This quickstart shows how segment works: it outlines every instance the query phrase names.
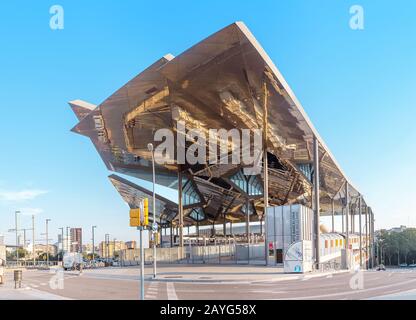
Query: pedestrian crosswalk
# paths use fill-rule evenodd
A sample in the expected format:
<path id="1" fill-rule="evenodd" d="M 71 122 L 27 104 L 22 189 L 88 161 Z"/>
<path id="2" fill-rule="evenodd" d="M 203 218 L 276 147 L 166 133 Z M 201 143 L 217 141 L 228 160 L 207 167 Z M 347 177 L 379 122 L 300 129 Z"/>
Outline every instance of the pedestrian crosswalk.
<path id="1" fill-rule="evenodd" d="M 159 287 L 158 284 L 160 283 L 156 282 L 151 282 L 147 289 L 145 293 L 145 299 L 157 299 Z"/>

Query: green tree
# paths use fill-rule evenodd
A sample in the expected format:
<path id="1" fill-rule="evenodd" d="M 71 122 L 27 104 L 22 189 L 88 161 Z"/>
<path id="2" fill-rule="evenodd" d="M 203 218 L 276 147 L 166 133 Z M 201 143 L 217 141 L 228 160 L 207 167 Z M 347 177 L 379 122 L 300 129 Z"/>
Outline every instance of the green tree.
<path id="1" fill-rule="evenodd" d="M 384 255 L 386 259 L 386 265 L 398 265 L 402 262 L 407 263 L 413 262 L 416 258 L 416 228 L 409 228 L 401 232 L 393 232 L 381 231 L 378 237 L 378 243 L 383 249 Z"/>

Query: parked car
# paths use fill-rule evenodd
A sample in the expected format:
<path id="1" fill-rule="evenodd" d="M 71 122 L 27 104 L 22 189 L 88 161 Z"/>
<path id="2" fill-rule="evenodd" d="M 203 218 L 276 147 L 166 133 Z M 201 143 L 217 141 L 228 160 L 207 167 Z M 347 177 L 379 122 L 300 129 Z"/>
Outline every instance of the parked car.
<path id="1" fill-rule="evenodd" d="M 381 264 L 377 266 L 376 271 L 385 271 L 386 269 L 384 265 L 382 264 Z"/>
<path id="2" fill-rule="evenodd" d="M 410 268 L 416 268 L 416 264 L 411 264 L 407 266 Z"/>
<path id="3" fill-rule="evenodd" d="M 407 263 L 403 263 L 398 266 L 401 268 L 407 268 L 408 267 Z"/>

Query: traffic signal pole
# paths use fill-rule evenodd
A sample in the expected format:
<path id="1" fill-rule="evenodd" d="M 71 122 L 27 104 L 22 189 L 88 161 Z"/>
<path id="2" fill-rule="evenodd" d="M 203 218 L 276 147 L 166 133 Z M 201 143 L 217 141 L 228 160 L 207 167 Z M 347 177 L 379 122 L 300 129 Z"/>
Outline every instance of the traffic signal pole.
<path id="1" fill-rule="evenodd" d="M 143 300 L 145 299 L 144 294 L 144 259 L 143 236 L 143 230 L 149 226 L 148 217 L 148 200 L 149 199 L 145 198 L 140 200 L 139 208 L 135 208 L 131 209 L 129 214 L 130 218 L 130 226 L 135 227 L 139 230 L 140 234 L 140 299 Z"/>
<path id="2" fill-rule="evenodd" d="M 140 299 L 142 300 L 146 299 L 144 297 L 144 257 L 143 238 L 143 228 L 141 225 L 138 229 L 140 233 L 140 293 Z"/>

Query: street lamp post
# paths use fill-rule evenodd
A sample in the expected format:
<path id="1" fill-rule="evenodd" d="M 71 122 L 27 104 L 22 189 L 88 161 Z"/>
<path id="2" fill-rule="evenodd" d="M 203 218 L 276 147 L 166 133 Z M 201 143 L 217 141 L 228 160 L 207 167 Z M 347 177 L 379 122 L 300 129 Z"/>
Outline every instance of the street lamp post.
<path id="1" fill-rule="evenodd" d="M 51 222 L 51 219 L 46 219 L 46 246 L 47 262 L 47 266 L 49 266 L 49 246 L 48 229 L 48 224 L 50 220 Z"/>
<path id="2" fill-rule="evenodd" d="M 19 255 L 18 248 L 19 250 L 18 239 L 18 219 L 17 215 L 21 212 L 17 210 L 16 212 L 15 210 L 15 228 L 16 244 L 16 264 L 18 265 L 19 259 Z"/>
<path id="3" fill-rule="evenodd" d="M 109 261 L 109 239 L 110 235 L 109 234 L 105 234 L 105 253 L 107 264 Z"/>
<path id="4" fill-rule="evenodd" d="M 35 251 L 35 217 L 36 216 L 32 215 L 32 253 L 33 265 L 34 267 L 36 262 Z"/>
<path id="5" fill-rule="evenodd" d="M 156 248 L 156 233 L 157 231 L 153 229 L 153 226 L 156 226 L 156 213 L 155 192 L 155 161 L 153 144 L 149 142 L 148 146 L 148 150 L 151 152 L 152 156 L 152 161 L 153 191 L 153 199 L 152 203 L 153 213 L 153 222 L 152 231 L 151 231 L 153 235 L 153 278 L 156 278 L 157 273 L 156 266 L 157 256 L 156 258 L 157 253 Z"/>
<path id="6" fill-rule="evenodd" d="M 63 232 L 64 228 L 62 227 L 57 229 L 61 230 L 61 242 L 62 246 L 61 249 L 61 253 L 62 257 L 61 258 L 63 264 L 64 245 L 64 230 Z M 59 261 L 59 253 L 58 255 L 58 263 Z"/>
<path id="7" fill-rule="evenodd" d="M 92 226 L 92 260 L 94 264 L 95 261 L 95 242 L 94 231 L 97 226 Z"/>

